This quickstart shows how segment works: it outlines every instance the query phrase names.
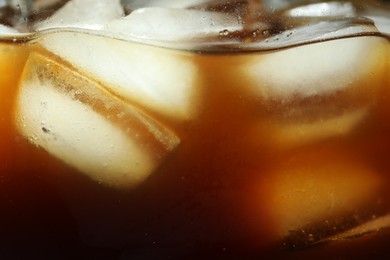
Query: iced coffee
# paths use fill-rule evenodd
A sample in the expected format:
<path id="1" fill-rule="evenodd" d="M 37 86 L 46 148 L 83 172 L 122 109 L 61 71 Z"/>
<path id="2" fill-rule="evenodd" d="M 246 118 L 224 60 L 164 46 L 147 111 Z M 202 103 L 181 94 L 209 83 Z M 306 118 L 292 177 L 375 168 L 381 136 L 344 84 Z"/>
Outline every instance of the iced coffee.
<path id="1" fill-rule="evenodd" d="M 213 0 L 171 1 L 160 0 L 138 1 L 100 0 L 36 1 L 0 1 L 0 230 L 0 255 L 6 259 L 30 256 L 50 258 L 153 259 L 257 259 L 265 257 L 295 259 L 322 257 L 332 258 L 383 257 L 390 254 L 390 194 L 388 188 L 390 181 L 390 122 L 390 4 L 385 1 L 308 1 L 246 0 L 225 1 Z"/>

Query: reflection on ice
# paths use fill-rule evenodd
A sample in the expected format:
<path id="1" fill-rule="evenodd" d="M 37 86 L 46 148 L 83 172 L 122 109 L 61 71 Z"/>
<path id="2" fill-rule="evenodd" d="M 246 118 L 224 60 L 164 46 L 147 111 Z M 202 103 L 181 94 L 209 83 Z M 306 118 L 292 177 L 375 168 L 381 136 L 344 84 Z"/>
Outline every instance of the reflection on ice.
<path id="1" fill-rule="evenodd" d="M 96 83 L 47 58 L 37 54 L 31 54 L 22 77 L 16 111 L 16 125 L 21 134 L 34 144 L 42 148 L 54 156 L 82 172 L 97 182 L 116 187 L 134 187 L 147 178 L 179 143 L 178 137 L 164 126 L 150 118 L 133 107 L 120 101 L 104 90 Z"/>
<path id="2" fill-rule="evenodd" d="M 102 28 L 104 24 L 114 19 L 121 17 L 124 12 L 119 0 L 73 0 L 68 2 L 52 16 L 46 20 L 36 24 L 34 28 L 37 30 L 41 30 L 53 28 L 80 28 L 97 30 Z"/>
<path id="3" fill-rule="evenodd" d="M 253 92 L 268 100 L 277 99 L 288 100 L 299 97 L 303 98 L 318 95 L 327 95 L 339 91 L 343 91 L 347 89 L 353 89 L 356 91 L 371 92 L 371 80 L 372 76 L 382 70 L 386 62 L 386 57 L 384 57 L 387 41 L 381 38 L 365 37 L 346 39 L 331 41 L 292 48 L 253 58 L 247 65 L 242 66 L 243 73 L 254 81 L 247 85 L 251 87 Z"/>
<path id="4" fill-rule="evenodd" d="M 135 38 L 146 40 L 165 41 L 191 41 L 203 39 L 210 37 L 217 37 L 223 30 L 233 31 L 242 30 L 242 25 L 237 17 L 227 14 L 195 10 L 187 10 L 168 8 L 150 7 L 152 8 L 143 8 L 136 10 L 126 17 L 112 22 L 103 29 L 117 36 L 118 37 L 131 40 Z"/>
<path id="5" fill-rule="evenodd" d="M 293 8 L 286 11 L 286 14 L 295 17 L 317 17 L 338 16 L 347 17 L 351 16 L 351 17 L 356 15 L 355 7 L 352 3 L 348 2 L 322 2 L 320 3 L 310 4 Z"/>

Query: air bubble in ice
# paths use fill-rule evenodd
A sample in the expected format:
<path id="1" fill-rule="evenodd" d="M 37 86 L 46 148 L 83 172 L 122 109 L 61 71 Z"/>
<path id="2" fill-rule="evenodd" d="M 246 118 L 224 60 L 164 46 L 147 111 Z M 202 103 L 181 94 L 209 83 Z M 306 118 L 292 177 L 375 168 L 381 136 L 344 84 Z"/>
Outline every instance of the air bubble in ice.
<path id="1" fill-rule="evenodd" d="M 221 36 L 228 36 L 229 35 L 229 31 L 228 30 L 224 30 L 219 33 Z"/>

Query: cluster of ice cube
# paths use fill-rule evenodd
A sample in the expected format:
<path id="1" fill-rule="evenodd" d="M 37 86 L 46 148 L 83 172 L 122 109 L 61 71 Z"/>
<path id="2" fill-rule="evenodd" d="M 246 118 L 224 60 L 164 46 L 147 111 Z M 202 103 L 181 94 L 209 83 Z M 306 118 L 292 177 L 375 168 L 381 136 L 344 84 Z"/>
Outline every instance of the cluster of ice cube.
<path id="1" fill-rule="evenodd" d="M 166 127 L 137 108 L 141 106 L 150 113 L 162 115 L 176 121 L 191 120 L 195 117 L 200 96 L 197 79 L 198 68 L 187 54 L 146 46 L 106 37 L 100 37 L 81 30 L 108 31 L 117 38 L 127 39 L 135 37 L 164 40 L 175 34 L 181 40 L 195 33 L 199 38 L 218 33 L 228 21 L 223 15 L 194 10 L 180 10 L 172 8 L 155 8 L 149 7 L 138 9 L 125 18 L 119 1 L 103 1 L 73 0 L 66 4 L 48 19 L 35 24 L 35 29 L 39 31 L 56 29 L 43 35 L 40 42 L 45 48 L 93 80 L 88 79 L 71 69 L 37 53 L 31 54 L 22 77 L 15 118 L 19 131 L 33 143 L 96 181 L 115 187 L 134 187 L 147 178 L 180 142 L 180 138 Z M 121 98 L 134 105 L 123 106 Z M 96 106 L 101 103 L 105 104 L 105 110 Z M 230 20 L 234 26 L 239 26 L 237 21 Z M 119 113 L 113 115 L 112 109 Z M 163 6 L 168 2 L 160 1 Z M 177 24 L 177 19 L 184 22 Z"/>
<path id="2" fill-rule="evenodd" d="M 173 54 L 168 51 L 148 47 L 134 46 L 126 42 L 74 32 L 60 31 L 55 33 L 49 33 L 40 41 L 47 49 L 70 63 L 78 69 L 106 84 L 118 95 L 137 103 L 147 106 L 158 113 L 182 120 L 194 118 L 195 114 L 196 99 L 199 94 L 195 88 L 197 68 L 184 54 Z M 41 30 L 52 28 L 71 28 L 100 29 L 114 37 L 126 40 L 142 39 L 144 42 L 149 40 L 158 41 L 184 40 L 192 38 L 202 38 L 212 35 L 216 35 L 227 27 L 236 30 L 242 28 L 238 20 L 225 14 L 194 10 L 187 10 L 172 8 L 145 7 L 136 10 L 126 17 L 122 17 L 119 1 L 85 1 L 75 0 L 69 2 L 50 18 L 37 24 L 35 28 Z M 150 4 L 156 4 L 152 0 Z"/>
<path id="3" fill-rule="evenodd" d="M 129 1 L 124 5 L 133 10 L 126 17 L 120 0 L 71 0 L 49 18 L 34 25 L 34 29 L 42 33 L 40 44 L 78 72 L 68 72 L 67 66 L 53 65 L 51 74 L 80 78 L 79 73 L 95 80 L 87 83 L 88 89 L 97 88 L 109 93 L 107 100 L 124 100 L 132 105 L 128 112 L 139 124 L 153 128 L 148 130 L 152 144 L 146 147 L 160 147 L 163 151 L 158 158 L 164 158 L 180 142 L 178 137 L 164 126 L 138 111 L 140 107 L 148 113 L 175 121 L 195 120 L 202 100 L 200 69 L 189 53 L 154 47 L 148 44 L 166 46 L 184 46 L 190 49 L 199 45 L 206 47 L 208 38 L 220 39 L 221 32 L 233 33 L 245 31 L 246 26 L 241 17 L 234 12 L 209 11 L 188 8 L 208 2 L 203 0 L 185 2 L 157 0 L 143 1 Z M 30 57 L 21 83 L 16 121 L 20 131 L 34 143 L 96 180 L 115 186 L 122 184 L 133 186 L 148 176 L 162 161 L 155 158 L 152 151 L 146 149 L 144 144 L 136 142 L 141 133 L 138 128 L 128 133 L 126 127 L 111 123 L 108 113 L 92 109 L 90 104 L 78 99 L 66 92 L 61 84 L 32 67 L 43 68 L 43 64 L 52 62 L 35 54 Z M 266 100 L 290 100 L 296 97 L 307 98 L 340 92 L 355 93 L 368 93 L 370 75 L 381 70 L 385 62 L 382 52 L 386 40 L 364 37 L 324 42 L 256 56 L 249 56 L 240 69 L 248 88 L 242 90 Z M 339 32 L 354 34 L 372 30 L 373 24 L 346 26 L 342 20 L 330 23 L 319 22 L 310 27 L 297 27 L 265 39 L 254 47 L 264 46 L 272 48 L 302 43 L 313 39 L 318 41 L 339 36 L 333 32 L 336 24 Z M 304 138 L 311 139 L 348 132 L 364 118 L 368 108 L 364 105 L 327 119 L 341 127 L 337 130 L 324 128 L 322 118 L 306 125 Z M 296 7 L 286 12 L 288 16 L 326 16 L 354 15 L 355 9 L 349 4 L 333 4 L 320 6 L 325 10 L 318 15 L 318 4 Z M 293 133 L 297 126 L 277 127 L 283 136 Z M 246 44 L 238 41 L 239 50 L 245 49 Z M 79 117 L 76 124 L 69 114 L 74 114 Z M 280 8 L 285 8 L 287 1 L 280 1 Z M 94 129 L 94 135 L 89 135 L 88 129 Z M 11 29 L 0 27 L 6 33 Z"/>

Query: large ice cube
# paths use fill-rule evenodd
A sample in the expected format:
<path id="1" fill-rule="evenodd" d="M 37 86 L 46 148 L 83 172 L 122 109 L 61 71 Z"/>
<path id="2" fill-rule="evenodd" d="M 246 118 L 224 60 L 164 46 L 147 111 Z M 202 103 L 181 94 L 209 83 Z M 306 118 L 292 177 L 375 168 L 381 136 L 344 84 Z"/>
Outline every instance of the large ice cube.
<path id="1" fill-rule="evenodd" d="M 289 147 L 349 133 L 362 123 L 375 103 L 378 97 L 379 89 L 385 79 L 386 63 L 386 40 L 376 37 L 357 37 L 308 45 L 270 52 L 263 55 L 253 56 L 251 61 L 242 66 L 245 82 L 248 87 L 250 95 L 260 97 L 262 101 L 259 105 L 259 109 L 267 109 L 269 118 L 265 120 L 259 120 L 252 133 L 255 139 L 263 140 L 262 134 L 269 136 L 270 145 L 277 147 Z"/>
<path id="2" fill-rule="evenodd" d="M 53 28 L 70 28 L 101 29 L 105 24 L 114 19 L 121 17 L 125 13 L 120 3 L 120 0 L 72 0 L 68 2 L 53 15 L 46 20 L 38 23 L 33 27 L 37 30 L 41 30 Z"/>
<path id="3" fill-rule="evenodd" d="M 189 54 L 143 45 L 136 44 L 106 37 L 100 37 L 92 35 L 72 32 L 59 32 L 46 35 L 42 40 L 43 45 L 49 50 L 70 63 L 85 74 L 90 76 L 107 86 L 110 90 L 134 103 L 139 104 L 158 113 L 169 116 L 177 120 L 189 119 L 195 116 L 199 95 L 199 90 L 197 73 L 198 69 Z"/>
<path id="4" fill-rule="evenodd" d="M 133 187 L 147 178 L 179 143 L 179 139 L 175 134 L 159 123 L 133 107 L 116 98 L 101 88 L 99 84 L 84 77 L 66 67 L 59 64 L 39 54 L 34 53 L 30 56 L 25 68 L 20 85 L 15 114 L 15 120 L 18 131 L 32 143 L 42 148 L 65 163 L 77 169 L 96 181 L 115 187 Z"/>
<path id="5" fill-rule="evenodd" d="M 335 40 L 286 49 L 264 55 L 254 56 L 251 61 L 242 67 L 243 73 L 249 78 L 248 85 L 256 96 L 258 95 L 267 100 L 276 99 L 280 99 L 286 101 L 298 97 L 303 98 L 313 96 L 327 95 L 339 91 L 351 90 L 369 92 L 373 85 L 373 79 L 372 75 L 380 75 L 383 71 L 383 67 L 386 61 L 383 54 L 386 49 L 386 40 L 374 37 L 356 37 L 354 38 Z"/>

